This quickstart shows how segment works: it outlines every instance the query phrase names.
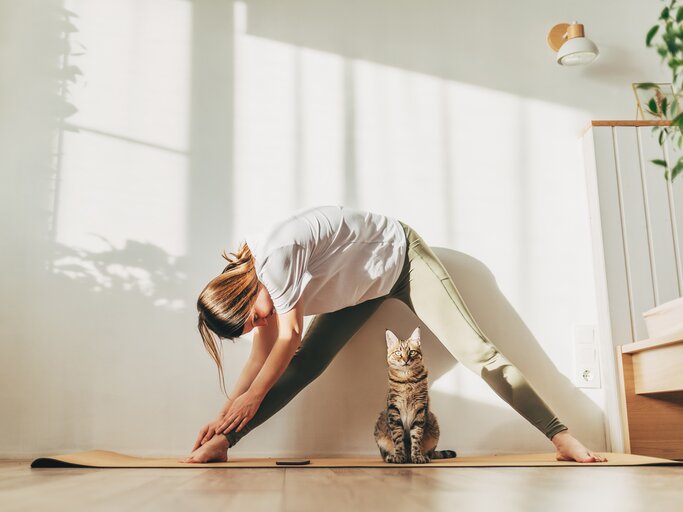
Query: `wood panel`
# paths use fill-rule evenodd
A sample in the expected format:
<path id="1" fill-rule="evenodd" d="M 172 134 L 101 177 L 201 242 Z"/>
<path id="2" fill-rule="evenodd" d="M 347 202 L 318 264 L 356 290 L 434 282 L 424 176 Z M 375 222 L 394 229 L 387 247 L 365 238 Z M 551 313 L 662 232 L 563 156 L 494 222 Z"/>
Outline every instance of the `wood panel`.
<path id="1" fill-rule="evenodd" d="M 631 355 L 633 367 L 635 392 L 640 394 L 683 391 L 683 342 L 680 343 L 635 353 Z M 683 430 L 683 424 L 679 427 Z"/>
<path id="2" fill-rule="evenodd" d="M 601 361 L 602 381 L 606 383 L 617 383 L 616 366 L 620 358 L 615 356 L 608 283 L 607 278 L 606 263 L 600 207 L 595 135 L 604 143 L 605 138 L 603 134 L 607 133 L 611 144 L 611 130 L 604 128 L 591 130 L 584 136 L 582 144 L 585 172 L 587 201 L 590 220 L 589 224 L 590 228 L 593 252 L 593 273 L 596 284 L 595 288 L 597 313 L 597 336 Z M 624 435 L 621 427 L 618 394 L 619 386 L 607 385 L 605 391 L 605 413 L 607 420 L 607 448 L 612 451 L 624 451 Z M 601 162 L 609 156 L 602 153 Z M 626 326 L 630 325 L 627 321 Z"/>
<path id="3" fill-rule="evenodd" d="M 679 175 L 677 179 L 668 185 L 670 211 L 673 225 L 672 234 L 675 245 L 677 272 L 680 295 L 683 294 L 683 175 Z M 683 151 L 679 149 L 673 149 L 669 148 L 668 151 L 671 157 L 670 161 L 675 162 L 683 155 Z"/>
<path id="4" fill-rule="evenodd" d="M 648 335 L 642 312 L 649 310 L 655 306 L 652 270 L 650 234 L 646 217 L 645 198 L 641 170 L 637 128 L 631 127 L 615 127 L 614 132 L 614 139 L 617 169 L 617 182 L 620 204 L 621 223 L 627 273 L 626 276 L 629 296 L 631 321 L 635 340 L 646 339 Z"/>
<path id="5" fill-rule="evenodd" d="M 664 126 L 668 126 L 672 123 L 670 121 L 650 120 L 591 120 L 591 126 L 596 127 L 596 126 L 605 127 L 627 126 L 632 127 L 643 127 Z"/>
<path id="6" fill-rule="evenodd" d="M 665 179 L 662 167 L 652 164 L 651 160 L 665 158 L 665 153 L 659 145 L 655 135 L 650 128 L 638 128 L 641 158 L 641 171 L 643 180 L 644 196 L 644 205 L 650 239 L 650 250 L 652 262 L 652 275 L 655 298 L 655 306 L 670 301 L 682 295 L 678 277 L 676 252 L 674 239 L 672 235 L 674 230 L 669 189 L 669 185 Z"/>
<path id="7" fill-rule="evenodd" d="M 683 459 L 683 393 L 675 393 L 656 397 L 636 394 L 633 364 L 633 356 L 629 354 L 621 354 L 621 363 L 620 367 L 622 388 L 625 410 L 625 426 L 630 452 L 635 454 L 675 459 Z"/>
<path id="8" fill-rule="evenodd" d="M 604 268 L 607 290 L 607 297 L 609 308 L 611 339 L 612 345 L 620 345 L 628 341 L 635 341 L 632 320 L 622 226 L 621 211 L 621 199 L 619 194 L 618 177 L 613 132 L 613 127 L 597 127 L 592 130 L 595 155 L 595 176 L 588 176 L 588 180 L 594 180 L 597 194 L 590 202 L 597 203 L 593 209 L 596 214 L 593 220 L 600 230 L 601 240 L 595 241 L 601 245 L 604 259 Z"/>

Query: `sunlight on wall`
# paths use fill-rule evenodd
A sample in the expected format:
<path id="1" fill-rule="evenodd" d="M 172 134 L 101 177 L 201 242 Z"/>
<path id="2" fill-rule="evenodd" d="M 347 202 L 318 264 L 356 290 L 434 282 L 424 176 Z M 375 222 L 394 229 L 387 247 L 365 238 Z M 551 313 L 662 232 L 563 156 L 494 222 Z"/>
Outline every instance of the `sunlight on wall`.
<path id="1" fill-rule="evenodd" d="M 343 59 L 337 56 L 249 36 L 242 31 L 245 13 L 243 4 L 236 1 L 235 68 L 235 182 L 239 191 L 235 196 L 235 220 L 237 243 L 247 231 L 263 228 L 268 221 L 306 205 L 342 202 L 345 185 Z"/>
<path id="2" fill-rule="evenodd" d="M 236 64 L 235 177 L 238 187 L 234 242 L 297 209 L 323 204 L 338 203 L 383 212 L 412 224 L 431 245 L 451 247 L 478 259 L 491 270 L 499 287 L 537 339 L 548 340 L 547 351 L 565 375 L 571 375 L 571 335 L 574 323 L 594 323 L 590 254 L 578 137 L 588 114 L 580 110 L 464 83 L 300 47 L 249 35 L 244 4 L 238 2 L 240 16 L 236 32 Z"/>
<path id="3" fill-rule="evenodd" d="M 440 398 L 434 398 L 435 404 L 440 402 L 444 410 L 448 410 L 450 404 L 444 398 L 451 396 L 476 396 L 479 403 L 488 405 L 502 409 L 509 413 L 509 406 L 499 397 L 491 392 L 486 383 L 476 374 L 461 365 L 456 365 L 447 372 L 430 382 L 430 392 L 445 395 Z"/>
<path id="4" fill-rule="evenodd" d="M 131 241 L 161 250 L 172 260 L 185 254 L 186 208 L 189 131 L 190 67 L 192 4 L 183 0 L 129 0 L 117 2 L 96 2 L 72 0 L 65 7 L 79 13 L 74 22 L 78 30 L 70 37 L 85 49 L 81 55 L 70 56 L 68 64 L 79 68 L 84 78 L 78 81 L 71 90 L 69 100 L 77 109 L 65 128 L 61 147 L 62 155 L 56 204 L 55 241 L 64 246 L 92 253 L 102 253 L 130 246 Z M 111 275 L 126 275 L 148 293 L 144 275 L 120 262 L 110 268 Z M 102 277 L 100 284 L 106 288 L 108 281 Z M 79 256 L 71 256 L 71 266 Z"/>

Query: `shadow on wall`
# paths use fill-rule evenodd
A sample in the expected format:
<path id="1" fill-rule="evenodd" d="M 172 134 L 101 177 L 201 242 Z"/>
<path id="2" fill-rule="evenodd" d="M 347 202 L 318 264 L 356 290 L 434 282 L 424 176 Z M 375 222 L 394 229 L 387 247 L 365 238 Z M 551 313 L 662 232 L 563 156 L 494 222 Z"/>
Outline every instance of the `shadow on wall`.
<path id="1" fill-rule="evenodd" d="M 24 366 L 31 395 L 23 408 L 24 417 L 31 418 L 44 413 L 50 418 L 51 429 L 38 440 L 45 450 L 106 447 L 114 449 L 130 449 L 130 445 L 157 448 L 156 439 L 167 432 L 169 422 L 177 422 L 177 407 L 162 398 L 172 391 L 178 404 L 191 407 L 199 382 L 209 380 L 200 375 L 186 376 L 187 386 L 175 390 L 181 368 L 177 361 L 181 358 L 189 359 L 199 351 L 198 344 L 177 344 L 171 333 L 178 333 L 177 339 L 193 339 L 196 334 L 184 311 L 186 298 L 183 262 L 173 262 L 164 251 L 150 244 L 129 241 L 121 249 L 92 253 L 55 244 L 55 261 L 53 269 L 40 276 L 39 297 L 34 306 L 38 311 L 50 311 L 28 329 L 27 344 L 37 346 L 38 350 L 29 350 Z"/>
<path id="2" fill-rule="evenodd" d="M 232 62 L 207 63 L 207 54 L 232 54 L 231 6 L 202 1 L 170 5 L 187 25 L 186 32 L 192 32 L 191 62 L 195 69 L 181 78 L 191 81 L 189 132 L 186 195 L 170 206 L 184 222 L 176 226 L 138 199 L 147 192 L 157 197 L 169 182 L 151 182 L 147 174 L 122 184 L 127 175 L 118 164 L 142 167 L 165 150 L 137 139 L 134 133 L 150 119 L 143 113 L 127 111 L 122 124 L 116 106 L 107 111 L 111 117 L 95 115 L 100 105 L 114 104 L 132 91 L 142 97 L 151 93 L 135 75 L 139 68 L 119 65 L 123 72 L 106 77 L 106 70 L 131 58 L 120 34 L 126 26 L 115 15 L 145 15 L 160 24 L 147 7 L 109 3 L 113 11 L 90 10 L 91 4 L 72 2 L 75 12 L 64 8 L 62 1 L 48 0 L 37 5 L 27 2 L 0 2 L 0 45 L 10 45 L 0 55 L 3 72 L 0 102 L 0 152 L 7 163 L 0 176 L 3 285 L 0 312 L 2 338 L 12 341 L 0 344 L 0 388 L 18 390 L 0 397 L 1 408 L 11 419 L 0 443 L 0 452 L 21 455 L 103 447 L 143 454 L 184 453 L 190 448 L 199 428 L 217 409 L 221 401 L 215 370 L 199 339 L 193 302 L 202 286 L 222 268 L 220 254 L 231 234 L 229 202 L 224 200 L 231 176 Z M 114 242 L 106 229 L 84 232 L 88 215 L 100 213 L 97 208 L 86 210 L 82 203 L 98 206 L 97 199 L 107 198 L 113 218 L 138 216 L 138 224 L 186 234 L 186 254 L 172 254 L 160 245 L 143 239 L 133 240 L 119 229 Z M 160 60 L 167 60 L 173 51 L 143 37 L 135 49 L 160 51 Z M 62 241 L 61 226 L 78 240 L 97 239 L 98 251 Z M 88 152 L 92 140 L 105 141 L 112 153 Z M 97 121 L 97 131 L 81 127 L 81 115 Z M 70 211 L 69 223 L 58 216 L 65 206 Z M 105 169 L 110 171 L 105 182 L 97 181 Z M 105 189 L 110 181 L 119 185 L 115 191 Z M 71 186 L 69 197 L 63 195 L 65 182 Z M 128 88 L 113 90 L 119 80 Z M 110 30 L 95 30 L 103 22 Z M 241 349 L 234 358 L 247 357 Z M 91 160 L 79 157 L 95 153 Z"/>
<path id="3" fill-rule="evenodd" d="M 482 262 L 461 252 L 443 248 L 436 248 L 435 252 L 443 262 L 479 325 L 500 351 L 518 367 L 541 396 L 556 414 L 583 442 L 598 450 L 605 449 L 603 411 L 563 374 L 559 372 L 525 323 L 500 290 L 492 273 Z M 504 425 L 500 425 L 495 429 L 497 435 L 491 434 L 487 440 L 493 443 L 506 435 Z M 526 422 L 514 412 L 514 423 Z"/>
<path id="4" fill-rule="evenodd" d="M 62 7 L 62 2 L 46 0 L 37 7 L 28 2 L 0 3 L 0 37 L 8 37 L 23 53 L 5 52 L 0 57 L 12 82 L 2 82 L 9 92 L 0 97 L 0 150 L 9 163 L 0 188 L 3 239 L 2 268 L 7 269 L 0 310 L 3 336 L 13 342 L 0 344 L 0 388 L 21 390 L 1 397 L 2 408 L 14 420 L 0 442 L 2 452 L 105 448 L 140 453 L 181 453 L 188 448 L 201 425 L 215 413 L 220 399 L 213 364 L 203 350 L 196 331 L 196 315 L 188 303 L 221 267 L 219 254 L 232 235 L 235 213 L 229 199 L 236 197 L 232 171 L 233 69 L 228 55 L 233 55 L 232 3 L 197 0 L 191 3 L 191 55 L 188 147 L 173 153 L 187 159 L 187 207 L 174 209 L 186 224 L 169 228 L 186 232 L 186 255 L 172 255 L 157 243 L 123 237 L 115 244 L 106 232 L 96 232 L 106 243 L 98 253 L 57 242 L 55 214 L 67 199 L 59 194 L 63 178 L 62 146 L 67 116 L 71 127 L 68 134 L 77 148 L 89 145 L 85 130 L 74 117 L 87 107 L 71 102 L 69 90 L 81 77 L 89 80 L 91 106 L 110 101 L 111 89 L 95 80 L 98 70 L 72 65 L 80 53 L 95 54 L 99 48 L 76 44 L 79 24 L 111 23 L 105 13 L 85 10 L 91 3 L 83 2 L 77 14 Z M 314 453 L 317 447 L 338 443 L 346 452 L 373 453 L 372 426 L 384 400 L 386 381 L 384 327 L 391 327 L 401 334 L 409 334 L 417 323 L 400 304 L 386 304 L 354 338 L 324 375 L 282 413 L 239 444 L 257 453 L 260 439 L 277 430 L 284 433 L 283 447 Z M 484 330 L 533 382 L 542 382 L 553 407 L 570 422 L 573 411 L 596 409 L 560 375 L 479 262 L 450 251 L 441 254 Z M 444 441 L 465 452 L 481 441 L 481 423 L 498 429 L 513 423 L 521 431 L 518 442 L 539 443 L 539 434 L 511 411 L 449 394 L 458 390 L 434 393 L 435 408 L 444 426 Z M 378 10 L 358 30 L 358 47 L 379 51 L 376 61 L 420 70 L 417 57 L 433 56 L 425 62 L 437 75 L 456 79 L 455 71 L 436 73 L 444 62 L 443 54 L 426 45 L 404 54 L 389 26 L 372 38 L 371 25 L 379 20 Z M 304 23 L 300 37 L 310 37 L 320 11 L 311 10 L 297 23 L 279 2 L 271 2 L 267 16 L 278 16 L 290 39 Z M 454 360 L 432 336 L 425 336 L 425 349 L 433 381 L 453 370 Z M 137 154 L 126 148 L 146 146 L 130 133 L 110 133 L 109 118 L 97 117 L 102 123 L 96 137 L 126 138 L 126 145 L 112 146 L 133 164 Z M 147 90 L 130 65 L 122 76 L 104 76 L 133 89 L 149 100 L 159 91 Z M 114 56 L 128 62 L 118 34 L 104 31 L 94 39 Z M 131 10 L 138 22 L 140 50 L 145 35 L 142 13 L 159 25 L 156 16 L 174 6 L 186 13 L 188 3 L 178 2 L 161 10 Z M 230 368 L 239 368 L 250 347 L 244 342 L 230 348 Z M 344 42 L 318 34 L 333 50 L 357 59 L 373 56 L 340 49 Z M 249 14 L 256 34 L 264 28 L 258 2 Z M 403 40 L 433 42 L 421 21 L 415 34 Z M 343 197 L 352 203 L 363 191 L 354 180 Z M 132 131 L 147 120 L 142 113 L 130 112 Z M 82 176 L 89 177 L 95 167 L 81 165 Z M 105 164 L 106 157 L 96 154 L 92 165 Z M 127 12 L 131 4 L 109 2 Z M 495 438 L 484 449 L 496 450 Z M 153 216 L 142 210 L 140 221 Z M 71 206 L 79 211 L 78 196 Z M 155 39 L 148 46 L 162 48 Z"/>
<path id="5" fill-rule="evenodd" d="M 284 423 L 282 411 L 267 423 L 288 433 L 283 438 L 283 450 L 289 455 L 323 456 L 345 456 L 377 453 L 373 438 L 374 423 L 386 400 L 387 377 L 384 329 L 389 327 L 401 336 L 408 336 L 417 324 L 423 327 L 423 348 L 430 378 L 432 407 L 441 423 L 441 448 L 454 449 L 463 455 L 508 452 L 552 451 L 552 447 L 545 437 L 504 402 L 480 379 L 458 363 L 447 350 L 403 303 L 392 300 L 382 305 L 376 314 L 350 341 L 324 373 L 285 408 L 287 416 L 295 420 Z M 569 426 L 574 434 L 594 449 L 604 450 L 604 437 L 590 437 L 591 433 L 600 432 L 603 419 L 602 411 L 558 371 L 522 320 L 499 289 L 492 274 L 481 262 L 465 254 L 438 247 L 435 251 L 446 267 L 478 323 L 502 352 L 519 368 L 563 422 Z M 262 454 L 259 446 L 265 433 L 263 425 L 243 439 L 235 450 Z M 591 418 L 592 424 L 577 425 L 572 418 Z M 433 385 L 442 378 L 447 381 Z"/>
<path id="6" fill-rule="evenodd" d="M 341 55 L 350 59 L 361 60 L 506 92 L 612 116 L 623 111 L 624 100 L 632 98 L 629 83 L 650 76 L 663 76 L 664 70 L 656 67 L 656 57 L 641 44 L 651 23 L 642 17 L 642 8 L 634 3 L 575 1 L 569 11 L 566 6 L 541 1 L 520 3 L 497 0 L 484 3 L 442 0 L 394 3 L 390 0 L 365 2 L 298 0 L 294 8 L 290 2 L 246 0 L 249 10 L 248 34 Z M 556 65 L 553 54 L 545 42 L 548 30 L 557 23 L 570 21 L 567 16 L 585 23 L 590 37 L 598 42 L 603 56 L 594 65 L 570 70 Z M 644 69 L 636 63 L 642 58 L 652 63 L 652 68 Z M 618 7 L 619 23 L 614 23 L 615 11 Z M 652 11 L 652 21 L 658 16 L 655 6 Z"/>

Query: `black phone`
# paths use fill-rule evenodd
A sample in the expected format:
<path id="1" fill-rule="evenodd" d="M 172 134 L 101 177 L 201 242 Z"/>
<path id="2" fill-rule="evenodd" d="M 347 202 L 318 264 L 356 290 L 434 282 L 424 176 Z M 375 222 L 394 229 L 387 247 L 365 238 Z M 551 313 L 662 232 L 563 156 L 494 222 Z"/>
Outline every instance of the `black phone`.
<path id="1" fill-rule="evenodd" d="M 276 465 L 290 465 L 295 466 L 306 465 L 310 464 L 310 460 L 306 459 L 283 459 L 281 460 L 276 460 Z"/>

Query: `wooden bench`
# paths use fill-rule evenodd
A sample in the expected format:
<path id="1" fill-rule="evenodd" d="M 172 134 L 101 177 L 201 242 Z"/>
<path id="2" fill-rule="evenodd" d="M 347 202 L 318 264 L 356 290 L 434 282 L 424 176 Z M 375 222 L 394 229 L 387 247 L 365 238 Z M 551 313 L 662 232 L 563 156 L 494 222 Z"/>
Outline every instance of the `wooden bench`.
<path id="1" fill-rule="evenodd" d="M 673 341 L 659 342 L 647 340 L 628 344 L 617 347 L 618 351 L 619 374 L 621 383 L 622 426 L 624 430 L 625 450 L 628 453 L 683 460 L 683 339 Z"/>

